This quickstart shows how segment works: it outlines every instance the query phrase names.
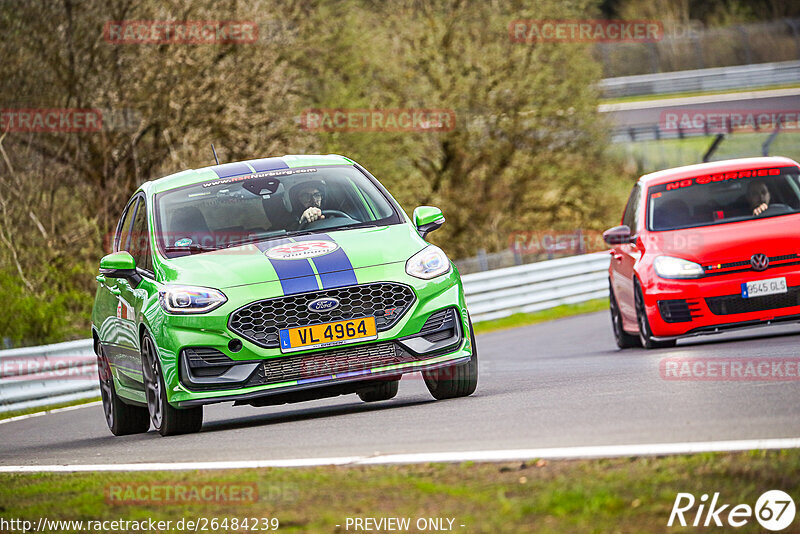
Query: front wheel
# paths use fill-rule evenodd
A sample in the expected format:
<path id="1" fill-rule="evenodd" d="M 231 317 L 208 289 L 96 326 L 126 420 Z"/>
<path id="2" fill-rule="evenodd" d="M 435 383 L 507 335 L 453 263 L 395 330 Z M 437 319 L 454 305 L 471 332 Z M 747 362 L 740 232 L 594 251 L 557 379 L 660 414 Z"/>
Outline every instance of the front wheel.
<path id="1" fill-rule="evenodd" d="M 148 410 L 153 427 L 163 436 L 175 435 L 198 432 L 202 426 L 203 412 L 202 406 L 186 409 L 177 409 L 168 403 L 161 367 L 155 344 L 149 334 L 144 334 L 142 341 L 142 362 Z"/>
<path id="2" fill-rule="evenodd" d="M 97 352 L 97 362 L 102 401 L 106 422 L 113 435 L 120 436 L 148 432 L 150 425 L 150 420 L 147 408 L 125 404 L 116 393 L 109 361 L 101 345 Z"/>
<path id="3" fill-rule="evenodd" d="M 476 390 L 478 378 L 478 353 L 471 321 L 470 319 L 469 324 L 472 352 L 472 356 L 469 362 L 463 364 L 439 368 L 431 371 L 423 371 L 423 377 L 426 385 L 431 395 L 438 400 L 468 396 Z"/>
<path id="4" fill-rule="evenodd" d="M 640 346 L 640 341 L 638 336 L 627 333 L 623 328 L 622 316 L 611 284 L 609 279 L 609 295 L 610 311 L 614 336 L 618 347 L 622 349 Z"/>
<path id="5" fill-rule="evenodd" d="M 653 339 L 652 332 L 650 328 L 646 312 L 646 308 L 642 291 L 637 279 L 635 283 L 635 305 L 639 330 L 639 336 L 642 346 L 647 349 L 665 348 L 674 347 L 676 344 L 676 340 L 668 340 L 660 341 Z"/>

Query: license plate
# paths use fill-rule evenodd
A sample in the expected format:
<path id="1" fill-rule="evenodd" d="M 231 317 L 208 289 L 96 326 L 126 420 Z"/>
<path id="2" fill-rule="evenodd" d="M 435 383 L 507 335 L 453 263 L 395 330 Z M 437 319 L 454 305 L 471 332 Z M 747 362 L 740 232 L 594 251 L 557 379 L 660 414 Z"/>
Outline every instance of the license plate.
<path id="1" fill-rule="evenodd" d="M 788 291 L 785 277 L 779 277 L 781 278 L 776 278 L 754 281 L 743 283 L 741 285 L 742 298 L 750 298 L 768 295 L 785 293 Z"/>
<path id="2" fill-rule="evenodd" d="M 350 343 L 377 339 L 377 330 L 374 316 L 361 318 L 313 325 L 280 330 L 281 352 L 286 352 L 341 345 Z"/>

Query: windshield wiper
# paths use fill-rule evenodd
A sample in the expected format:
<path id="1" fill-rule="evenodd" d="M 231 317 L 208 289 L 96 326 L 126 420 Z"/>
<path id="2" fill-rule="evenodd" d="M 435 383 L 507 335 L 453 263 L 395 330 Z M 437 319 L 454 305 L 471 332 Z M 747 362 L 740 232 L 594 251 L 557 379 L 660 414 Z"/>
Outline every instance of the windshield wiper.
<path id="1" fill-rule="evenodd" d="M 195 243 L 192 244 L 179 246 L 168 246 L 164 247 L 165 252 L 169 253 L 176 252 L 181 252 L 198 253 L 214 251 L 219 249 L 215 247 L 211 247 Z"/>

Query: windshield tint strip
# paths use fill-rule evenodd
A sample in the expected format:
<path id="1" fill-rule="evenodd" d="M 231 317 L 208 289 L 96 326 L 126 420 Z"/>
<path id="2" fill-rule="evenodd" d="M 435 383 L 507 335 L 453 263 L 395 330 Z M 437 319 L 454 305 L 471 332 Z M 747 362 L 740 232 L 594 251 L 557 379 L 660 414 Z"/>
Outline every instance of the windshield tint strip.
<path id="1" fill-rule="evenodd" d="M 242 174 L 249 174 L 252 172 L 249 166 L 243 162 L 235 162 L 209 167 L 221 178 L 225 178 Z"/>
<path id="2" fill-rule="evenodd" d="M 250 161 L 250 165 L 254 168 L 256 172 L 271 171 L 271 170 L 288 169 L 288 165 L 282 159 L 278 157 L 274 157 L 272 158 L 264 158 L 256 160 Z"/>

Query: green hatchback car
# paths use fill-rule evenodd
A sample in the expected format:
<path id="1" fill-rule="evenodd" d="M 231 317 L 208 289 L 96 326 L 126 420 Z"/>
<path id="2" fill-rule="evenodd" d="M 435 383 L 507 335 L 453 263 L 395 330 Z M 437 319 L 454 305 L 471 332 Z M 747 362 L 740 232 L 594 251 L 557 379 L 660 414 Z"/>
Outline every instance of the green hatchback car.
<path id="1" fill-rule="evenodd" d="M 435 399 L 468 396 L 476 390 L 478 374 L 477 352 L 459 273 L 443 251 L 425 241 L 425 235 L 441 226 L 445 219 L 438 208 L 418 207 L 410 220 L 384 187 L 360 165 L 346 157 L 301 155 L 259 159 L 185 171 L 143 184 L 124 208 L 113 238 L 113 252 L 101 259 L 91 327 L 106 420 L 114 435 L 147 432 L 151 425 L 163 435 L 197 432 L 202 426 L 204 404 L 233 401 L 236 405 L 268 406 L 355 393 L 366 403 L 395 397 L 402 374 L 421 371 L 428 389 Z"/>

